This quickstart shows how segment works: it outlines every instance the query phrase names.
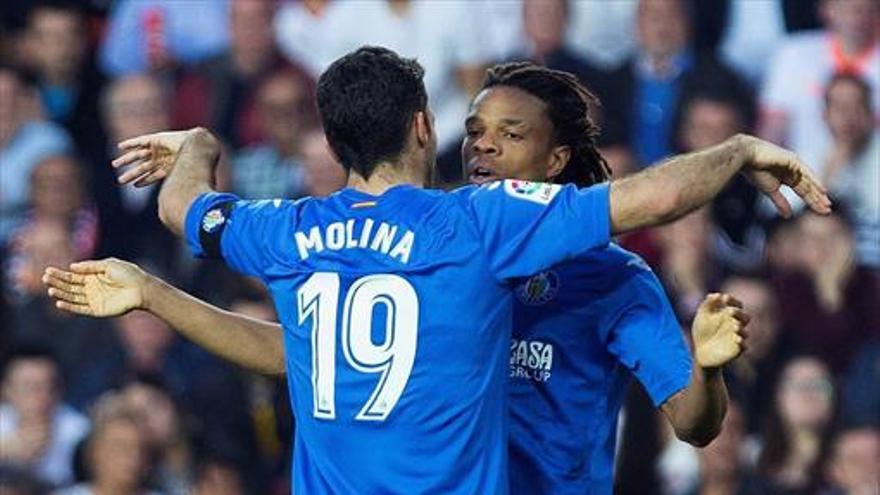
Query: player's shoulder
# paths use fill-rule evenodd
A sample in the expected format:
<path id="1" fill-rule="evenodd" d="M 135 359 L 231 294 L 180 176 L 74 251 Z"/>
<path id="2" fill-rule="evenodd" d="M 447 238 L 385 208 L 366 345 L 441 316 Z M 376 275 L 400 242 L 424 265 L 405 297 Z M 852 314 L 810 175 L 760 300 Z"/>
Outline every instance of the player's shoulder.
<path id="1" fill-rule="evenodd" d="M 503 179 L 494 181 L 479 185 L 469 185 L 460 187 L 451 191 L 450 194 L 459 201 L 472 205 L 495 203 L 500 204 L 508 199 L 519 200 L 529 203 L 535 203 L 546 205 L 550 203 L 562 189 L 568 187 L 572 188 L 576 186 L 570 185 L 564 186 L 552 183 L 513 179 Z"/>
<path id="2" fill-rule="evenodd" d="M 648 264 L 637 254 L 612 243 L 604 247 L 590 251 L 563 265 L 562 272 L 566 278 L 572 278 L 582 289 L 592 292 L 597 292 L 610 298 L 619 297 L 623 300 L 631 300 L 634 294 L 651 294 L 655 295 L 663 292 L 662 285 Z"/>
<path id="3" fill-rule="evenodd" d="M 583 272 L 595 275 L 605 275 L 620 278 L 628 278 L 646 273 L 653 273 L 651 268 L 639 255 L 612 242 L 601 248 L 594 249 L 576 258 L 567 264 Z"/>

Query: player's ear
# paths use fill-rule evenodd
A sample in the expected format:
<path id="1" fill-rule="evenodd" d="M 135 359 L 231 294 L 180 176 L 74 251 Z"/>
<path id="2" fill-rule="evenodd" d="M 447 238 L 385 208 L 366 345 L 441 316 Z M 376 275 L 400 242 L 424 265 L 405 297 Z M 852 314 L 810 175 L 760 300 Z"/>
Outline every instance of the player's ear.
<path id="1" fill-rule="evenodd" d="M 421 147 L 427 147 L 431 142 L 431 137 L 433 130 L 433 123 L 429 114 L 425 111 L 420 111 L 415 113 L 413 121 L 413 125 L 416 137 Z"/>
<path id="2" fill-rule="evenodd" d="M 546 177 L 547 179 L 551 179 L 561 174 L 571 158 L 571 148 L 568 146 L 556 146 L 551 152 L 550 154 Z"/>

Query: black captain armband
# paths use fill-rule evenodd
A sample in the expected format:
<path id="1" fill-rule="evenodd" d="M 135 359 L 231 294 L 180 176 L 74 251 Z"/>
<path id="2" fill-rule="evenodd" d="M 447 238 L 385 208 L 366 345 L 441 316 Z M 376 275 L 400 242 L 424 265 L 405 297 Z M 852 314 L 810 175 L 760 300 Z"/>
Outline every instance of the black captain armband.
<path id="1" fill-rule="evenodd" d="M 234 207 L 234 201 L 230 200 L 219 203 L 206 212 L 202 218 L 199 230 L 199 239 L 202 249 L 204 257 L 210 259 L 221 259 L 221 239 L 231 212 Z"/>

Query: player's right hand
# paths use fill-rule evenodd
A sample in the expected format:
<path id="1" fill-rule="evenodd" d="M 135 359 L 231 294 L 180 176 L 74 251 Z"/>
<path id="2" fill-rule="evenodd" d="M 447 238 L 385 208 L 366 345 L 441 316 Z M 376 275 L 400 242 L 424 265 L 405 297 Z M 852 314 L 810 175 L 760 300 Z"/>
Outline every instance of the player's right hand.
<path id="1" fill-rule="evenodd" d="M 741 135 L 737 137 L 742 143 L 747 158 L 743 171 L 747 178 L 760 190 L 769 197 L 781 215 L 789 218 L 793 212 L 791 206 L 780 190 L 781 185 L 786 185 L 793 189 L 803 200 L 810 209 L 819 214 L 826 215 L 831 212 L 831 203 L 825 188 L 795 153 L 753 136 Z"/>
<path id="2" fill-rule="evenodd" d="M 737 358 L 744 350 L 744 341 L 747 336 L 745 328 L 751 318 L 742 309 L 742 303 L 727 294 L 714 293 L 708 295 L 698 309 L 692 325 L 692 335 L 694 343 L 694 352 L 697 365 L 703 368 L 717 368 Z"/>
<path id="3" fill-rule="evenodd" d="M 183 145 L 195 132 L 207 132 L 202 129 L 196 128 L 190 130 L 161 132 L 139 136 L 119 142 L 118 146 L 122 154 L 112 161 L 112 167 L 117 168 L 128 166 L 127 170 L 118 177 L 118 183 L 123 184 L 134 182 L 134 187 L 144 187 L 165 178 L 171 171 Z"/>
<path id="4" fill-rule="evenodd" d="M 43 283 L 48 287 L 48 295 L 56 301 L 56 307 L 72 313 L 95 317 L 110 317 L 122 315 L 134 309 L 143 308 L 145 303 L 145 289 L 150 280 L 150 276 L 135 264 L 112 258 L 102 260 L 77 262 L 70 265 L 69 271 L 51 267 L 47 268 L 42 278 Z"/>

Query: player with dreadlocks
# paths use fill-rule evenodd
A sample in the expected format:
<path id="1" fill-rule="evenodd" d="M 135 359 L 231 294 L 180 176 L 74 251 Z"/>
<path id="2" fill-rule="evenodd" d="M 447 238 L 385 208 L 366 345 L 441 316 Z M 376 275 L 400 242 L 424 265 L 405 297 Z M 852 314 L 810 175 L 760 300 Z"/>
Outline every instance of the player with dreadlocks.
<path id="1" fill-rule="evenodd" d="M 497 87 L 516 88 L 542 100 L 546 108 L 546 116 L 552 126 L 554 144 L 568 148 L 567 161 L 557 175 L 544 178 L 560 184 L 572 183 L 584 187 L 610 180 L 611 170 L 597 148 L 597 140 L 601 129 L 591 118 L 590 109 L 600 105 L 599 100 L 571 73 L 549 69 L 526 61 L 495 65 L 488 70 L 480 92 Z M 492 178 L 490 170 L 466 170 L 473 173 L 472 182 L 480 183 Z"/>
<path id="2" fill-rule="evenodd" d="M 510 486 L 512 494 L 611 494 L 613 485 L 613 464 L 617 418 L 631 375 L 635 375 L 658 407 L 664 412 L 679 438 L 701 447 L 716 436 L 726 407 L 726 390 L 719 368 L 735 356 L 717 360 L 706 359 L 713 346 L 706 308 L 731 302 L 726 296 L 709 295 L 693 324 L 696 366 L 693 362 L 674 313 L 657 278 L 638 256 L 612 244 L 518 283 L 509 371 L 510 451 Z M 490 69 L 466 119 L 466 135 L 461 148 L 466 174 L 473 184 L 511 178 L 588 186 L 611 179 L 611 171 L 595 145 L 599 129 L 590 117 L 590 108 L 599 102 L 574 75 L 523 62 L 498 65 Z"/>

